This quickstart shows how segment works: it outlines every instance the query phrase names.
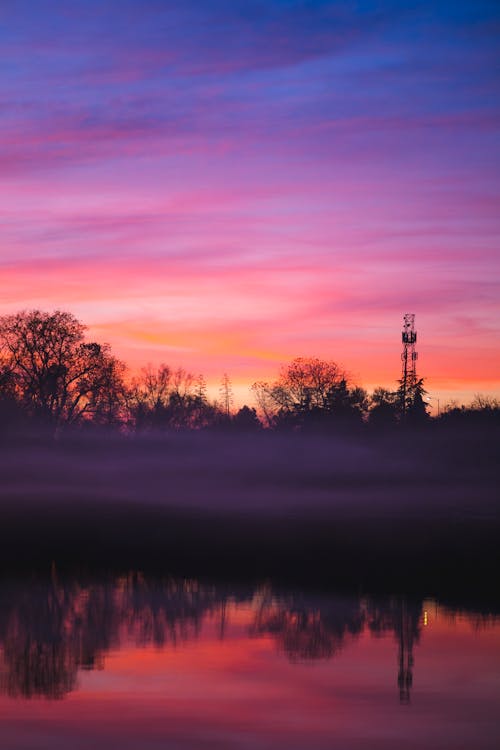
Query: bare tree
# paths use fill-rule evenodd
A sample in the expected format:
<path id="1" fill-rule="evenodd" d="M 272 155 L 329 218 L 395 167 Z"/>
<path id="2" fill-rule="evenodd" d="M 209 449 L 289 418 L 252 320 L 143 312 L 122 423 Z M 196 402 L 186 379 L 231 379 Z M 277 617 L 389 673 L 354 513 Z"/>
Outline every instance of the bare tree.
<path id="1" fill-rule="evenodd" d="M 500 408 L 500 400 L 490 395 L 478 393 L 474 395 L 474 397 L 469 408 L 473 410 L 482 411 L 498 411 Z"/>
<path id="2" fill-rule="evenodd" d="M 231 382 L 227 373 L 224 373 L 219 391 L 220 393 L 222 405 L 222 409 L 226 417 L 230 417 L 233 403 L 233 395 Z"/>
<path id="3" fill-rule="evenodd" d="M 352 415 L 361 416 L 367 404 L 366 392 L 358 388 L 350 389 L 346 374 L 337 363 L 316 358 L 297 358 L 282 368 L 277 380 L 270 383 L 259 381 L 252 386 L 259 408 L 267 425 L 286 424 L 293 426 L 299 426 L 306 423 L 321 422 L 333 415 L 341 416 Z"/>
<path id="4" fill-rule="evenodd" d="M 271 388 L 270 384 L 264 381 L 256 381 L 251 387 L 251 391 L 253 392 L 262 421 L 265 427 L 271 428 L 274 424 L 277 408 L 271 394 Z"/>
<path id="5" fill-rule="evenodd" d="M 58 311 L 51 313 L 31 310 L 0 318 L 0 358 L 3 376 L 8 380 L 18 402 L 31 414 L 40 416 L 56 426 L 73 423 L 86 419 L 116 415 L 123 391 L 123 379 L 124 365 L 111 355 L 110 348 L 108 344 L 87 343 L 84 338 L 85 328 L 71 313 Z"/>
<path id="6" fill-rule="evenodd" d="M 216 409 L 207 401 L 205 380 L 202 375 L 196 377 L 181 367 L 173 371 L 167 364 L 160 364 L 156 370 L 150 365 L 142 370 L 140 375 L 133 379 L 128 395 L 129 420 L 132 427 L 137 430 L 157 429 L 162 430 L 205 427 L 216 419 Z"/>

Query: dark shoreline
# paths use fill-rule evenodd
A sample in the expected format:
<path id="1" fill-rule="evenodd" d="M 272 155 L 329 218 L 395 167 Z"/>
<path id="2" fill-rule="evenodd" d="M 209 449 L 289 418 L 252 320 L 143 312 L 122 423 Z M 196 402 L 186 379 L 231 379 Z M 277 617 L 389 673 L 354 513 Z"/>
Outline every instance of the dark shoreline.
<path id="1" fill-rule="evenodd" d="M 48 571 L 55 566 L 59 572 L 98 575 L 103 571 L 121 573 L 136 569 L 148 574 L 208 579 L 237 584 L 255 584 L 266 579 L 280 585 L 338 592 L 437 598 L 457 605 L 487 607 L 500 612 L 500 595 L 496 581 L 496 571 L 500 568 L 499 523 L 480 519 L 459 522 L 394 519 L 364 520 L 292 517 L 261 519 L 244 515 L 173 511 L 152 507 L 117 507 L 103 503 L 78 510 L 46 512 L 25 506 L 21 515 L 14 513 L 4 515 L 0 536 L 0 563 L 3 576 Z"/>

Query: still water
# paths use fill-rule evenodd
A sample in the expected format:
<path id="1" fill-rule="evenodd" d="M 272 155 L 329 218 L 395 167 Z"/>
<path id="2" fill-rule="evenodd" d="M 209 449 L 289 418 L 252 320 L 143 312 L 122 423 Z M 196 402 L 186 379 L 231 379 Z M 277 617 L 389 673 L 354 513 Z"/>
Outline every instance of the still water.
<path id="1" fill-rule="evenodd" d="M 500 748 L 500 620 L 487 613 L 451 610 L 434 601 L 317 596 L 273 590 L 268 584 L 252 589 L 209 586 L 194 581 L 148 580 L 138 574 L 93 583 L 81 580 L 61 581 L 56 574 L 44 582 L 0 583 L 0 746 L 2 750 L 116 748 L 123 750 L 226 748 L 259 749 L 404 748 Z"/>

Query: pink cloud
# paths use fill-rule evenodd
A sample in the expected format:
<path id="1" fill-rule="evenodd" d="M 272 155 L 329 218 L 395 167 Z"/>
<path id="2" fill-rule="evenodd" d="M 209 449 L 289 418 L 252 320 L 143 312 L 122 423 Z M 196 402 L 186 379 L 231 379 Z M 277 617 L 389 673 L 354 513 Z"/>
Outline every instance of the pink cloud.
<path id="1" fill-rule="evenodd" d="M 193 271 L 193 258 L 173 257 L 139 258 L 79 257 L 5 265 L 2 271 L 5 293 L 0 313 L 31 306 L 68 308 L 89 325 L 92 337 L 110 342 L 118 355 L 126 359 L 133 369 L 145 363 L 165 361 L 207 374 L 214 383 L 226 369 L 231 372 L 236 382 L 247 384 L 262 377 L 273 378 L 280 364 L 298 355 L 321 356 L 339 361 L 358 382 L 392 384 L 399 375 L 400 326 L 402 313 L 410 309 L 417 312 L 422 374 L 428 374 L 431 387 L 469 387 L 479 391 L 481 384 L 495 382 L 500 358 L 494 346 L 495 325 L 487 312 L 495 307 L 493 284 L 456 282 L 443 289 L 432 274 L 413 281 L 410 293 L 399 284 L 396 270 L 378 277 L 375 289 L 370 273 L 359 273 L 357 262 L 338 271 L 327 266 L 322 273 L 306 259 L 267 259 L 261 264 L 216 265 L 211 255 L 200 258 L 199 268 Z M 457 312 L 464 304 L 477 310 L 473 317 L 458 316 Z M 473 360 L 465 354 L 473 346 L 475 354 Z"/>

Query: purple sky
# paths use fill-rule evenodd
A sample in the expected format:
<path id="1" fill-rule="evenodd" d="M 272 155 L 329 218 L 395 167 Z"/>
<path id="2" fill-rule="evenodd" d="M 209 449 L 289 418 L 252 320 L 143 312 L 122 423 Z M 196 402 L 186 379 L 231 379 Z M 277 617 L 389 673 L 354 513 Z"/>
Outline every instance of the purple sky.
<path id="1" fill-rule="evenodd" d="M 2 0 L 0 7 L 0 282 L 0 314 L 31 307 L 70 309 L 134 368 L 146 362 L 182 365 L 216 383 L 226 371 L 240 390 L 257 378 L 274 377 L 280 364 L 300 354 L 336 359 L 364 386 L 392 385 L 399 375 L 400 331 L 403 313 L 416 312 L 421 372 L 434 396 L 467 398 L 479 391 L 499 394 L 500 8 L 497 2 L 343 2 L 269 1 L 67 0 Z"/>

